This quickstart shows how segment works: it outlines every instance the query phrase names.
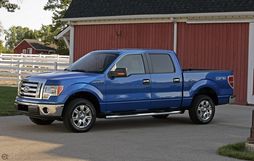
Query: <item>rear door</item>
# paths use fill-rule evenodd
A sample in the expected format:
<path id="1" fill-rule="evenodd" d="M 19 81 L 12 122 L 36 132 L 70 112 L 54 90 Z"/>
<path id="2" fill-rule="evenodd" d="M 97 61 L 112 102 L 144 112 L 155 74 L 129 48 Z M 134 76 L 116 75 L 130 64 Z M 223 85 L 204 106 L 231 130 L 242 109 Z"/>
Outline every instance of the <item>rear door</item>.
<path id="1" fill-rule="evenodd" d="M 110 112 L 120 112 L 125 111 L 123 112 L 142 110 L 146 110 L 149 108 L 151 96 L 150 81 L 150 75 L 146 71 L 144 57 L 140 54 L 131 54 L 123 57 L 119 60 L 111 70 L 112 72 L 117 68 L 127 68 L 127 77 L 117 78 L 112 79 L 110 78 L 106 78 L 106 91 L 107 111 Z"/>
<path id="2" fill-rule="evenodd" d="M 153 109 L 164 109 L 177 108 L 181 106 L 182 98 L 182 73 L 179 68 L 179 65 L 174 63 L 174 61 L 178 62 L 175 55 L 173 56 L 174 60 L 173 62 L 172 55 L 168 53 L 148 53 L 147 56 L 149 64 L 151 76 L 151 105 Z"/>

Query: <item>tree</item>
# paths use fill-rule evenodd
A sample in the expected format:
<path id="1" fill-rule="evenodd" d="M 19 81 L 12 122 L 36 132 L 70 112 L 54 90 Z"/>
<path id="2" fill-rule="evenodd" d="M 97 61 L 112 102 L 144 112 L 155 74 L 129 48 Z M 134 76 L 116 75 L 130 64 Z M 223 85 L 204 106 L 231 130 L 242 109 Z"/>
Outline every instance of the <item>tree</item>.
<path id="1" fill-rule="evenodd" d="M 13 3 L 10 3 L 9 0 L 0 0 L 0 8 L 4 8 L 8 10 L 8 12 L 14 12 L 17 8 L 18 10 L 18 5 Z"/>
<path id="2" fill-rule="evenodd" d="M 55 41 L 54 36 L 55 36 L 53 31 L 52 30 L 52 25 L 42 25 L 41 29 L 38 31 L 38 36 L 42 42 L 43 42 L 47 45 L 55 44 Z"/>
<path id="3" fill-rule="evenodd" d="M 0 39 L 0 53 L 3 53 L 5 49 L 5 48 L 2 41 Z"/>
<path id="4" fill-rule="evenodd" d="M 2 35 L 4 30 L 3 29 L 2 23 L 0 21 L 0 39 Z"/>
<path id="5" fill-rule="evenodd" d="M 4 42 L 0 40 L 0 53 L 11 53 L 12 51 L 5 48 L 3 43 Z"/>
<path id="6" fill-rule="evenodd" d="M 6 42 L 5 47 L 8 49 L 13 50 L 14 47 L 20 42 L 24 39 L 37 39 L 39 36 L 39 32 L 35 30 L 32 30 L 26 27 L 17 26 L 13 26 L 7 30 L 4 31 L 5 35 L 5 38 Z"/>
<path id="7" fill-rule="evenodd" d="M 53 12 L 53 18 L 52 16 L 53 24 L 51 25 L 42 25 L 41 29 L 39 30 L 32 30 L 26 27 L 16 26 L 14 26 L 4 31 L 6 43 L 5 46 L 8 49 L 12 50 L 18 43 L 24 39 L 39 39 L 47 45 L 49 45 L 53 44 L 57 46 L 57 53 L 62 54 L 68 54 L 68 49 L 66 45 L 63 40 L 58 40 L 54 39 L 54 35 L 55 36 L 67 25 L 66 22 L 59 21 L 64 15 L 68 7 L 71 2 L 71 0 L 48 0 L 47 4 L 44 6 L 44 10 L 51 11 Z M 4 2 L 8 2 L 10 1 L 6 1 Z"/>
<path id="8" fill-rule="evenodd" d="M 52 16 L 53 23 L 53 27 L 55 30 L 59 30 L 59 29 L 61 30 L 66 24 L 66 22 L 62 22 L 60 19 L 64 17 L 64 15 L 68 8 L 71 2 L 71 0 L 48 0 L 47 4 L 44 6 L 44 10 L 51 11 L 53 12 L 53 18 Z"/>
<path id="9" fill-rule="evenodd" d="M 68 8 L 71 2 L 71 0 L 48 0 L 47 4 L 44 6 L 44 10 L 51 11 L 53 12 L 53 16 L 52 19 L 53 23 L 54 24 L 50 25 L 50 30 L 52 34 L 53 34 L 51 38 L 54 39 L 54 44 L 56 44 L 58 46 L 57 51 L 57 53 L 64 54 L 68 54 L 68 49 L 64 41 L 62 40 L 55 40 L 54 37 L 56 35 L 63 29 L 66 27 L 67 23 L 60 20 L 60 19 L 64 17 L 64 15 Z"/>

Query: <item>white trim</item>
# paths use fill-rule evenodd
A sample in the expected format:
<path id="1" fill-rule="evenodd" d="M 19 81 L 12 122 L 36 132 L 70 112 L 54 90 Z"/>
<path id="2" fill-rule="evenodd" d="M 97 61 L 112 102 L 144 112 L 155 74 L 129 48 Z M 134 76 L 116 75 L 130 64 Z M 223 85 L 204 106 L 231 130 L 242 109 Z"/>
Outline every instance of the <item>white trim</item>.
<path id="1" fill-rule="evenodd" d="M 33 48 L 27 48 L 27 54 L 33 54 Z"/>
<path id="2" fill-rule="evenodd" d="M 72 25 L 93 25 L 110 24 L 131 24 L 136 23 L 134 24 L 151 23 L 166 23 L 173 22 L 172 18 L 152 18 L 150 19 L 120 19 L 104 20 L 98 20 L 82 21 L 83 20 L 77 21 L 70 21 L 69 24 Z"/>
<path id="3" fill-rule="evenodd" d="M 248 12 L 223 12 L 205 13 L 196 13 L 178 14 L 160 14 L 142 15 L 131 15 L 113 16 L 109 16 L 93 17 L 89 17 L 71 18 L 63 18 L 60 20 L 65 21 L 79 21 L 104 20 L 122 19 L 134 19 L 151 18 L 172 18 L 189 17 L 198 17 L 215 16 L 254 16 L 254 12 L 252 11 Z"/>
<path id="4" fill-rule="evenodd" d="M 56 36 L 55 35 L 55 39 L 59 39 L 65 35 L 66 33 L 70 31 L 71 27 L 69 26 L 66 28 Z"/>
<path id="5" fill-rule="evenodd" d="M 22 53 L 25 54 L 27 54 L 27 49 L 22 49 Z"/>
<path id="6" fill-rule="evenodd" d="M 63 36 L 63 40 L 64 40 L 67 47 L 68 48 L 70 48 L 70 44 L 65 36 Z"/>
<path id="7" fill-rule="evenodd" d="M 209 23 L 250 23 L 254 22 L 254 19 L 240 19 L 238 20 L 234 19 L 232 20 L 187 20 L 186 23 L 190 24 L 194 24 Z"/>
<path id="8" fill-rule="evenodd" d="M 36 50 L 30 43 L 25 40 L 27 39 L 23 39 L 22 41 L 18 43 L 19 44 L 15 46 L 13 50 L 14 50 L 21 44 L 25 41 L 26 42 L 30 45 L 29 46 Z"/>
<path id="9" fill-rule="evenodd" d="M 31 46 L 31 42 L 30 44 L 26 39 L 23 39 L 18 45 L 17 44 L 13 50 L 15 50 L 20 44 L 24 42 L 24 41 L 28 43 L 30 47 L 37 51 L 56 51 L 54 50 L 39 49 L 36 49 L 32 44 Z M 46 44 L 45 46 L 47 46 Z"/>
<path id="10" fill-rule="evenodd" d="M 174 33 L 173 42 L 174 40 L 173 44 L 173 48 L 176 53 L 177 53 L 177 44 L 178 38 L 177 40 L 178 35 L 176 34 L 178 34 L 177 27 L 178 27 L 177 22 L 174 22 Z"/>
<path id="11" fill-rule="evenodd" d="M 249 28 L 249 47 L 248 64 L 248 81 L 247 96 L 247 100 L 248 104 L 254 104 L 254 98 L 253 91 L 254 93 L 253 89 L 254 83 L 253 85 L 254 79 L 253 81 L 254 77 L 253 73 L 254 71 L 254 23 L 250 23 Z"/>
<path id="12" fill-rule="evenodd" d="M 71 65 L 74 61 L 74 33 L 75 35 L 74 30 L 74 26 L 70 26 L 70 42 L 69 51 L 70 59 L 70 63 Z"/>

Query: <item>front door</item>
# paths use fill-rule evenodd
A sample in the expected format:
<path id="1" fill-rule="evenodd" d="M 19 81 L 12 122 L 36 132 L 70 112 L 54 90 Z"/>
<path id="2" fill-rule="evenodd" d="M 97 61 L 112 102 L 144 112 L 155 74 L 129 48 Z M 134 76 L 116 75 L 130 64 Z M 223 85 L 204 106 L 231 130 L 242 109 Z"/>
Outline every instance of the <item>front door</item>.
<path id="1" fill-rule="evenodd" d="M 254 104 L 254 23 L 250 23 L 250 27 L 249 31 L 250 29 L 249 36 L 249 53 L 248 70 L 248 101 L 247 99 L 249 105 L 250 104 Z"/>
<path id="2" fill-rule="evenodd" d="M 118 68 L 127 68 L 127 77 L 113 78 L 106 78 L 106 103 L 107 112 L 111 113 L 112 112 L 131 111 L 135 111 L 139 110 L 140 111 L 148 109 L 150 104 L 149 102 L 151 98 L 150 85 L 150 75 L 146 73 L 142 54 L 134 54 L 130 55 L 127 55 L 121 58 L 111 70 L 113 71 Z"/>

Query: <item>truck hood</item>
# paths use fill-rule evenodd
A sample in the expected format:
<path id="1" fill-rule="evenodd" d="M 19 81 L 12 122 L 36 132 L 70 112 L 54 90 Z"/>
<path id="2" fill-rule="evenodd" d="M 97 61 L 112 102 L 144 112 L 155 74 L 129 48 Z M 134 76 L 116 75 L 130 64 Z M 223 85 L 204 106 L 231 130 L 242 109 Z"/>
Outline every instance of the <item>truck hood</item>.
<path id="1" fill-rule="evenodd" d="M 88 83 L 96 79 L 101 74 L 91 73 L 77 72 L 61 71 L 63 72 L 58 72 L 44 73 L 33 75 L 26 78 L 26 79 L 38 81 L 68 81 L 72 80 L 72 82 L 74 82 L 78 81 Z"/>

